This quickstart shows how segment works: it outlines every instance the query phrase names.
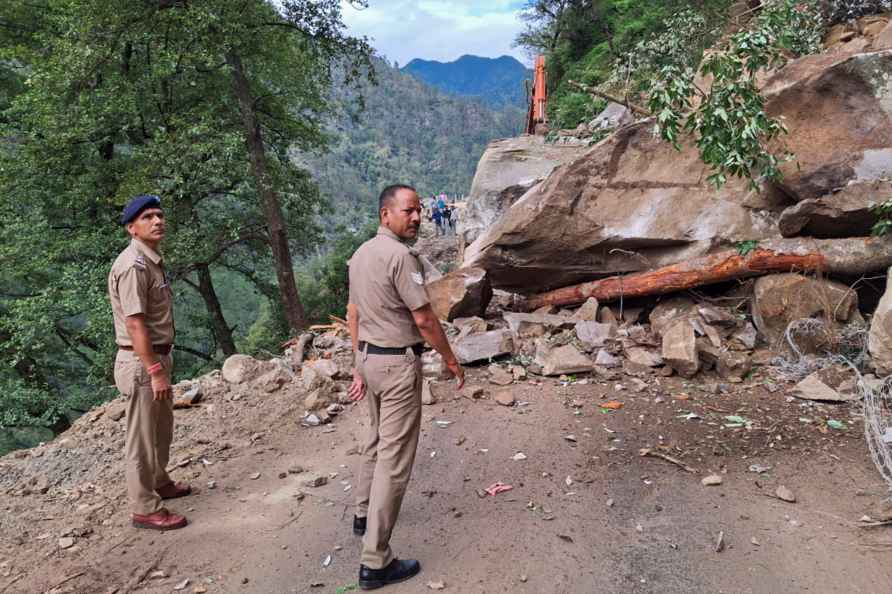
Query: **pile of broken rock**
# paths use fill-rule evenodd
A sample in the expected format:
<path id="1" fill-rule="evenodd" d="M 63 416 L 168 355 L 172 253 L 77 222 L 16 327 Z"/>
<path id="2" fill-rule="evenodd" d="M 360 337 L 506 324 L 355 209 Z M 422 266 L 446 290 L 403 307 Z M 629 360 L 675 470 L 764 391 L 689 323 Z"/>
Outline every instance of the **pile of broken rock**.
<path id="1" fill-rule="evenodd" d="M 852 370 L 833 363 L 829 356 L 845 346 L 855 350 L 863 370 L 871 367 L 866 352 L 868 327 L 858 308 L 858 293 L 837 282 L 789 273 L 761 277 L 741 289 L 736 307 L 717 305 L 704 297 L 699 303 L 686 296 L 672 296 L 649 302 L 647 307 L 622 307 L 601 305 L 592 297 L 576 310 L 547 306 L 530 313 L 506 311 L 483 317 L 456 318 L 446 328 L 457 359 L 464 365 L 489 363 L 490 383 L 504 386 L 531 374 L 545 376 L 566 376 L 591 373 L 608 380 L 623 374 L 641 379 L 651 375 L 691 377 L 702 372 L 713 376 L 720 382 L 741 383 L 754 367 L 799 361 L 800 377 L 778 372 L 779 380 L 802 380 L 792 392 L 796 396 L 816 400 L 839 401 L 855 399 L 858 391 Z M 426 353 L 424 371 L 427 382 L 442 379 L 445 369 L 438 354 Z M 425 387 L 425 400 L 432 399 L 430 389 Z M 806 331 L 796 333 L 797 325 Z"/>

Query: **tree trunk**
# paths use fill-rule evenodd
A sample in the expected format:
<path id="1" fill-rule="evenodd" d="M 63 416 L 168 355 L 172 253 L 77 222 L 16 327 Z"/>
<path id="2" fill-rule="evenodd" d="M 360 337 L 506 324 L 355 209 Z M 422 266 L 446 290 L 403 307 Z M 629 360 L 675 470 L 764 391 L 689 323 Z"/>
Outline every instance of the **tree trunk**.
<path id="1" fill-rule="evenodd" d="M 251 171 L 266 219 L 270 245 L 273 257 L 284 315 L 290 330 L 296 334 L 306 326 L 304 311 L 298 294 L 280 200 L 270 178 L 265 149 L 258 120 L 253 96 L 239 55 L 229 52 L 225 58 L 231 70 L 233 92 L 239 104 L 249 158 Z"/>
<path id="2" fill-rule="evenodd" d="M 237 353 L 232 334 L 232 330 L 227 324 L 218 298 L 215 291 L 209 267 L 202 264 L 196 267 L 199 281 L 199 291 L 204 301 L 211 318 L 213 330 L 218 346 L 226 357 Z"/>
<path id="3" fill-rule="evenodd" d="M 607 278 L 558 289 L 529 297 L 523 304 L 523 309 L 530 311 L 546 305 L 561 306 L 579 304 L 592 296 L 600 301 L 612 301 L 617 299 L 666 294 L 704 285 L 771 273 L 820 271 L 825 273 L 855 276 L 892 267 L 892 242 L 885 238 L 861 238 L 820 240 L 805 238 L 767 241 L 744 256 L 737 250 L 730 250 L 649 271 Z"/>

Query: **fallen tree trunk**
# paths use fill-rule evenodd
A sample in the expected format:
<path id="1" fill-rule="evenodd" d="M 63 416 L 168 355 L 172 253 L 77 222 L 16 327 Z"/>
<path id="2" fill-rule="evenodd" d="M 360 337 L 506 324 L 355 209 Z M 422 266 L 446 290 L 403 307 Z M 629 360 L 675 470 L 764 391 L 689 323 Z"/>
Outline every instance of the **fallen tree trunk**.
<path id="1" fill-rule="evenodd" d="M 568 84 L 571 86 L 591 95 L 605 99 L 609 101 L 623 105 L 642 116 L 647 117 L 653 116 L 651 112 L 644 108 L 627 100 L 600 90 L 577 82 L 569 79 Z"/>
<path id="2" fill-rule="evenodd" d="M 854 276 L 887 269 L 892 263 L 892 241 L 888 238 L 857 238 L 821 240 L 806 238 L 765 241 L 744 256 L 737 250 L 729 250 L 648 271 L 619 276 L 614 276 L 558 289 L 528 297 L 522 304 L 523 309 L 530 311 L 546 305 L 562 306 L 580 304 L 590 297 L 606 302 L 626 298 L 666 294 L 699 286 L 771 273 L 792 272 L 818 272 Z"/>

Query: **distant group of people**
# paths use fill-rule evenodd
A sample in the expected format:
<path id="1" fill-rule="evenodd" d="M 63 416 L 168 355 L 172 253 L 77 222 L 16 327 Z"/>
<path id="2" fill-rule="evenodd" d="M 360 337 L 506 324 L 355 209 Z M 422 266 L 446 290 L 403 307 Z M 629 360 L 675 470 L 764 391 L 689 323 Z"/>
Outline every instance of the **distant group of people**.
<path id="1" fill-rule="evenodd" d="M 429 211 L 428 218 L 435 224 L 436 230 L 436 235 L 440 235 L 455 234 L 459 213 L 454 201 L 449 202 L 447 195 L 442 193 L 438 196 L 433 196 L 428 199 Z"/>

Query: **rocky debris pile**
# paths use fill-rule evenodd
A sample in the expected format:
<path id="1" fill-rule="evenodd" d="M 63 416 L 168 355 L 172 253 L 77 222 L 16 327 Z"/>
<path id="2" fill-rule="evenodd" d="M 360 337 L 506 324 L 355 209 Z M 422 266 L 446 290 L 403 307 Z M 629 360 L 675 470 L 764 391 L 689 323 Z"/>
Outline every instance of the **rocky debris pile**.
<path id="1" fill-rule="evenodd" d="M 462 365 L 489 365 L 490 384 L 506 387 L 529 374 L 544 376 L 572 376 L 590 373 L 609 380 L 627 376 L 641 380 L 653 375 L 689 378 L 702 374 L 705 381 L 740 383 L 758 366 L 765 367 L 778 386 L 788 381 L 793 395 L 808 400 L 841 402 L 859 398 L 858 380 L 851 366 L 841 364 L 840 353 L 850 357 L 855 366 L 866 373 L 872 367 L 866 351 L 867 324 L 859 312 L 857 293 L 839 283 L 792 274 L 766 276 L 737 290 L 736 306 L 717 305 L 727 300 L 697 302 L 689 296 L 672 296 L 631 307 L 601 305 L 593 298 L 575 310 L 548 307 L 529 313 L 507 311 L 494 318 L 460 318 L 445 326 L 453 348 Z M 426 354 L 424 366 L 427 382 L 443 380 L 444 367 L 437 354 Z"/>
<path id="2" fill-rule="evenodd" d="M 179 450 L 172 455 L 171 469 L 210 464 L 236 441 L 252 444 L 262 436 L 257 429 L 269 422 L 255 420 L 265 410 L 276 410 L 275 422 L 314 426 L 330 422 L 349 402 L 347 391 L 352 374 L 352 348 L 343 326 L 334 324 L 328 331 L 308 335 L 304 356 L 297 357 L 296 341 L 287 348 L 284 356 L 262 361 L 240 353 L 229 357 L 221 369 L 196 378 L 179 382 L 174 387 L 174 406 L 177 415 L 175 445 Z M 123 488 L 108 492 L 102 485 L 122 485 L 121 469 L 126 423 L 126 399 L 120 397 L 83 415 L 59 438 L 31 449 L 14 452 L 0 461 L 0 491 L 13 496 L 51 493 L 72 501 L 123 496 Z"/>
<path id="3" fill-rule="evenodd" d="M 878 373 L 891 371 L 887 299 L 870 319 L 873 297 L 860 304 L 851 280 L 884 272 L 892 265 L 892 244 L 882 238 L 869 238 L 878 216 L 875 206 L 889 197 L 892 168 L 892 110 L 885 98 L 885 80 L 892 72 L 892 24 L 887 14 L 832 28 L 823 53 L 803 57 L 759 78 L 769 114 L 782 118 L 790 133 L 783 140 L 796 159 L 782 165 L 783 181 L 764 183 L 755 190 L 744 180 L 732 180 L 716 191 L 706 180 L 709 173 L 693 143 L 683 144 L 680 151 L 653 136 L 649 119 L 636 122 L 625 107 L 613 104 L 584 129 L 613 132 L 595 145 L 563 160 L 507 203 L 491 199 L 515 182 L 488 173 L 493 163 L 483 159 L 479 175 L 488 180 L 485 194 L 472 192 L 467 210 L 485 209 L 462 253 L 462 268 L 483 270 L 494 292 L 506 291 L 525 297 L 531 310 L 547 303 L 578 304 L 592 294 L 588 285 L 604 281 L 602 305 L 625 297 L 623 280 L 638 282 L 631 296 L 653 299 L 688 288 L 780 272 L 815 272 L 816 280 L 796 274 L 772 274 L 755 282 L 751 298 L 752 331 L 732 342 L 752 344 L 755 332 L 766 346 L 783 355 L 794 338 L 798 356 L 857 350 L 866 358 L 863 329 L 872 321 L 869 354 Z M 662 329 L 650 328 L 659 344 L 631 346 L 617 354 L 598 346 L 593 356 L 607 366 L 629 361 L 661 364 L 682 375 L 692 375 L 705 367 L 742 369 L 745 365 L 712 351 L 728 352 L 732 337 L 723 335 L 720 346 L 713 331 L 722 326 L 689 319 Z M 575 329 L 576 340 L 596 345 L 607 330 L 597 325 Z M 504 319 L 516 340 L 528 333 L 529 319 Z M 538 324 L 552 335 L 566 331 L 550 322 Z M 479 306 L 443 318 L 481 315 Z M 580 299 L 559 301 L 558 291 L 580 294 Z M 610 341 L 632 340 L 622 334 L 622 319 Z M 502 140 L 492 147 L 492 156 L 511 144 Z M 537 358 L 547 363 L 545 351 L 540 347 Z M 528 355 L 535 360 L 537 349 L 530 346 Z M 870 370 L 867 359 L 857 365 Z"/>

